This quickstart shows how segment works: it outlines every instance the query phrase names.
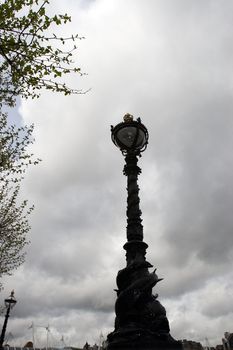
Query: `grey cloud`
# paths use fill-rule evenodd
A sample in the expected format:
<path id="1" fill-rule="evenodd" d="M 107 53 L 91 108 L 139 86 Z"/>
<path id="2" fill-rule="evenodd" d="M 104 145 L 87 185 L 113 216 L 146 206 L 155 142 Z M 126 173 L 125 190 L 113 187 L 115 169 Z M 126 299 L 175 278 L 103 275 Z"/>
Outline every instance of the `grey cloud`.
<path id="1" fill-rule="evenodd" d="M 31 170 L 25 181 L 23 192 L 37 207 L 31 218 L 32 228 L 26 263 L 14 276 L 5 280 L 5 291 L 14 287 L 19 299 L 12 323 L 16 343 L 23 331 L 23 323 L 28 324 L 29 319 L 54 326 L 57 333 L 63 332 L 71 344 L 84 344 L 86 339 L 95 342 L 102 327 L 106 335 L 113 327 L 113 318 L 115 278 L 117 271 L 125 265 L 123 245 L 125 241 L 126 179 L 122 174 L 124 158 L 111 142 L 109 125 L 118 123 L 127 111 L 142 119 L 150 133 L 148 148 L 139 162 L 142 172 L 139 178 L 140 192 L 145 241 L 149 244 L 147 259 L 158 268 L 158 276 L 166 278 L 155 288 L 168 312 L 173 336 L 204 340 L 206 334 L 214 346 L 232 323 L 231 298 L 228 293 L 231 287 L 232 245 L 232 145 L 232 28 L 232 5 L 230 1 L 221 4 L 217 1 L 176 1 L 148 1 L 146 5 L 136 0 L 131 1 L 99 0 L 83 8 L 80 2 L 71 2 L 70 10 L 66 7 L 64 12 L 72 12 L 74 29 L 85 33 L 86 40 L 81 42 L 78 61 L 90 74 L 81 80 L 70 79 L 70 83 L 93 88 L 87 95 L 63 98 L 45 94 L 40 100 L 23 102 L 20 112 L 26 122 L 34 122 L 36 142 L 32 151 L 44 160 L 38 167 Z M 53 2 L 54 9 L 64 6 L 63 2 Z M 218 283 L 220 276 L 222 286 L 219 290 Z"/>

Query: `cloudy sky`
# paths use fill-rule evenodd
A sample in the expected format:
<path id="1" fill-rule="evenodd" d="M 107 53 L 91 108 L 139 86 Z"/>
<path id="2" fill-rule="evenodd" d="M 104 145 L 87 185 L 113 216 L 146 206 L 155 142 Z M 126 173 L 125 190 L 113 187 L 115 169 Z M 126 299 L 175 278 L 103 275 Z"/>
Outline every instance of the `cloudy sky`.
<path id="1" fill-rule="evenodd" d="M 55 12 L 67 12 L 72 15 L 73 22 L 61 31 L 63 35 L 77 32 L 86 38 L 79 43 L 77 62 L 88 75 L 81 78 L 72 76 L 69 80 L 71 86 L 91 90 L 87 94 L 69 97 L 44 93 L 38 101 L 23 101 L 18 111 L 23 122 L 35 124 L 35 143 L 32 151 L 44 161 L 28 172 L 22 195 L 37 207 L 31 217 L 31 231 L 26 263 L 11 277 L 4 280 L 5 288 L 1 295 L 2 300 L 14 288 L 18 302 L 9 321 L 8 331 L 14 336 L 9 338 L 11 345 L 23 345 L 33 337 L 29 326 L 34 322 L 36 346 L 44 346 L 46 341 L 46 325 L 50 326 L 49 345 L 60 346 L 62 335 L 66 345 L 82 346 L 87 339 L 90 343 L 98 342 L 100 331 L 106 336 L 113 328 L 114 321 L 115 279 L 118 270 L 125 266 L 125 253 L 122 247 L 126 240 L 126 179 L 122 174 L 124 160 L 120 152 L 111 142 L 110 125 L 119 123 L 126 112 L 141 118 L 149 131 L 149 146 L 140 161 L 142 172 L 139 178 L 141 205 L 145 240 L 148 244 L 147 259 L 157 268 L 158 276 L 165 278 L 155 289 L 167 311 L 172 335 L 178 339 L 192 339 L 206 344 L 206 336 L 211 346 L 220 343 L 225 331 L 232 331 L 233 313 L 233 214 L 233 172 L 233 120 L 233 1 L 224 0 L 52 0 L 50 9 Z"/>

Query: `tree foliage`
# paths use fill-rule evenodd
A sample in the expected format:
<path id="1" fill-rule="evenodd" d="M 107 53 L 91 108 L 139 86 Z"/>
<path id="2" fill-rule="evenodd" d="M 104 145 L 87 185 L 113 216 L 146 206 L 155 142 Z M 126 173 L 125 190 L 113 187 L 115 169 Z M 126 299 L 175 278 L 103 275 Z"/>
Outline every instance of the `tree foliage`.
<path id="1" fill-rule="evenodd" d="M 49 16 L 46 11 L 46 7 L 50 2 L 47 0 L 5 0 L 0 3 L 0 84 L 1 88 L 0 95 L 0 104 L 6 104 L 12 106 L 15 101 L 15 97 L 19 95 L 26 98 L 30 97 L 34 98 L 40 96 L 40 90 L 44 88 L 56 92 L 63 92 L 65 95 L 82 92 L 80 90 L 72 89 L 65 83 L 60 80 L 67 74 L 74 73 L 82 74 L 80 68 L 75 65 L 73 61 L 73 55 L 77 48 L 76 44 L 77 40 L 83 39 L 76 34 L 65 37 L 61 37 L 52 32 L 53 28 L 71 21 L 71 17 L 66 14 Z"/>
<path id="2" fill-rule="evenodd" d="M 33 155 L 28 152 L 27 148 L 33 141 L 32 136 L 33 126 L 27 127 L 17 127 L 13 125 L 7 126 L 7 115 L 3 113 L 0 117 L 0 278 L 4 275 L 9 275 L 12 271 L 24 262 L 25 254 L 24 247 L 28 242 L 26 237 L 30 229 L 28 220 L 28 216 L 34 208 L 29 206 L 26 200 L 19 201 L 20 184 L 24 176 L 26 170 L 29 165 L 38 163 L 39 159 L 33 159 Z"/>
<path id="3" fill-rule="evenodd" d="M 3 112 L 0 116 L 0 183 L 8 184 L 11 183 L 17 183 L 21 181 L 25 172 L 27 168 L 30 164 L 37 164 L 38 161 L 32 162 L 32 154 L 27 151 L 28 146 L 33 143 L 32 132 L 33 134 L 33 126 L 28 127 L 28 126 L 17 127 L 13 125 L 8 126 L 7 121 L 7 114 Z"/>
<path id="4" fill-rule="evenodd" d="M 19 266 L 24 262 L 25 254 L 23 249 L 27 243 L 26 234 L 29 232 L 30 228 L 27 217 L 31 212 L 32 208 L 27 209 L 27 200 L 17 205 L 17 199 L 20 187 L 16 185 L 16 188 L 10 187 L 5 185 L 1 188 L 0 193 L 1 206 L 0 207 L 0 267 L 1 265 L 0 274 L 0 278 L 3 275 L 10 274 L 12 270 L 13 270 Z"/>
<path id="5" fill-rule="evenodd" d="M 25 256 L 24 248 L 27 243 L 27 234 L 30 229 L 28 217 L 33 208 L 28 206 L 27 200 L 19 200 L 20 185 L 26 170 L 31 164 L 37 164 L 39 160 L 33 160 L 33 155 L 28 152 L 28 148 L 33 141 L 32 136 L 33 126 L 16 127 L 7 123 L 8 118 L 5 107 L 14 107 L 18 96 L 24 98 L 39 98 L 42 89 L 64 93 L 65 95 L 82 93 L 82 91 L 69 87 L 65 82 L 65 77 L 72 73 L 82 75 L 80 68 L 74 63 L 74 54 L 77 49 L 77 40 L 83 39 L 76 34 L 64 37 L 52 33 L 57 26 L 63 25 L 71 21 L 71 17 L 65 14 L 48 15 L 49 0 L 0 0 L 0 277 L 11 274 L 13 270 L 23 263 Z"/>

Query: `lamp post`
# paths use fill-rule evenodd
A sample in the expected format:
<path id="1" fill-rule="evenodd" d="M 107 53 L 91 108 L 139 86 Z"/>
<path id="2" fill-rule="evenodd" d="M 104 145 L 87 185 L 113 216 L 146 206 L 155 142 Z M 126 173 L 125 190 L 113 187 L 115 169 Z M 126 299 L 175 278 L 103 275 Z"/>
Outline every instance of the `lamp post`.
<path id="1" fill-rule="evenodd" d="M 14 291 L 12 291 L 9 297 L 6 299 L 5 300 L 6 311 L 4 323 L 3 325 L 1 334 L 0 339 L 0 349 L 3 349 L 3 344 L 5 336 L 7 325 L 8 319 L 10 315 L 10 311 L 15 305 L 17 301 L 16 300 L 14 296 Z"/>
<path id="2" fill-rule="evenodd" d="M 130 114 L 125 114 L 123 122 L 111 127 L 112 142 L 121 150 L 126 162 L 124 167 L 123 174 L 127 176 L 127 241 L 123 247 L 126 251 L 126 267 L 119 271 L 116 280 L 118 289 L 116 289 L 117 297 L 115 305 L 115 312 L 116 314 L 114 331 L 108 335 L 108 350 L 121 350 L 136 349 L 140 350 L 171 349 L 182 349 L 181 343 L 172 338 L 170 334 L 169 322 L 166 316 L 166 310 L 157 299 L 158 295 L 152 295 L 152 288 L 162 279 L 158 277 L 155 271 L 149 272 L 153 265 L 146 261 L 145 257 L 148 246 L 143 240 L 143 229 L 141 215 L 139 193 L 139 188 L 137 182 L 141 170 L 137 165 L 138 159 L 146 148 L 148 143 L 148 131 L 139 118 L 135 121 Z"/>

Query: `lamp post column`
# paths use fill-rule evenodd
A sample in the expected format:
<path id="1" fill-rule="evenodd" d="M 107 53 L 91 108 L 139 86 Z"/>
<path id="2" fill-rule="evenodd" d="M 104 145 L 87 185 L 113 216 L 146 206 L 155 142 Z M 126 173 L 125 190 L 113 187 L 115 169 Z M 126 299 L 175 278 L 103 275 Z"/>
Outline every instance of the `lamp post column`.
<path id="1" fill-rule="evenodd" d="M 4 348 L 3 347 L 3 344 L 5 336 L 7 325 L 10 312 L 10 304 L 7 309 L 6 315 L 5 316 L 4 323 L 3 325 L 1 334 L 0 339 L 0 349 Z"/>
<path id="2" fill-rule="evenodd" d="M 5 303 L 7 310 L 5 316 L 4 323 L 3 325 L 1 334 L 0 339 L 0 348 L 1 350 L 3 349 L 3 345 L 5 337 L 6 330 L 9 316 L 10 316 L 10 311 L 14 306 L 16 303 L 17 302 L 14 297 L 14 291 L 12 291 L 10 297 L 7 299 L 5 299 Z"/>
<path id="3" fill-rule="evenodd" d="M 145 260 L 146 249 L 148 246 L 143 240 L 143 228 L 142 221 L 141 217 L 142 213 L 140 209 L 140 201 L 139 194 L 138 177 L 141 173 L 141 168 L 137 166 L 138 160 L 139 152 L 129 151 L 125 158 L 126 163 L 124 167 L 123 174 L 127 176 L 127 209 L 126 213 L 127 217 L 127 241 L 124 246 L 124 248 L 126 251 L 126 257 L 127 267 L 131 264 L 136 261 L 144 262 Z"/>
<path id="4" fill-rule="evenodd" d="M 142 241 L 143 239 L 143 227 L 141 223 L 142 222 L 141 215 L 142 214 L 139 205 L 140 201 L 139 196 L 139 189 L 137 181 L 138 180 L 138 176 L 141 172 L 141 169 L 137 165 L 138 160 L 136 154 L 133 152 L 128 152 L 125 158 L 126 162 L 123 172 L 127 177 L 127 194 L 128 192 L 127 201 L 127 212 L 126 210 L 127 218 L 127 241 L 137 240 Z"/>

